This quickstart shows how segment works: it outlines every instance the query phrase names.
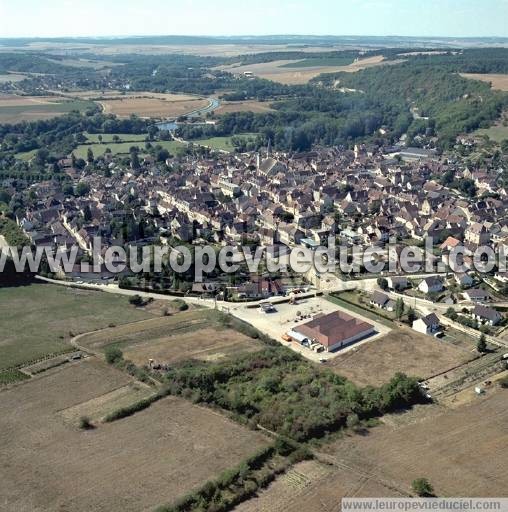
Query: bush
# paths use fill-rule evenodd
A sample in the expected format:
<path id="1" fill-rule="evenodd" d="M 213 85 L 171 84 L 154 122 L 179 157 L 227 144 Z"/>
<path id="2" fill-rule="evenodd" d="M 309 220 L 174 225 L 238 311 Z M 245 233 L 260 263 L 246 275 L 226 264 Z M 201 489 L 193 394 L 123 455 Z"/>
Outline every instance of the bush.
<path id="1" fill-rule="evenodd" d="M 412 481 L 412 489 L 418 496 L 423 497 L 430 497 L 434 496 L 434 490 L 432 486 L 429 481 L 425 478 L 420 478 Z"/>
<path id="2" fill-rule="evenodd" d="M 106 361 L 110 364 L 114 364 L 120 362 L 123 358 L 123 353 L 118 347 L 114 346 L 108 346 L 105 350 L 105 355 Z"/>
<path id="3" fill-rule="evenodd" d="M 143 301 L 142 297 L 138 295 L 134 295 L 129 298 L 129 302 L 130 304 L 135 306 L 138 307 L 142 305 L 143 305 Z"/>
<path id="4" fill-rule="evenodd" d="M 90 430 L 95 428 L 90 419 L 86 416 L 82 416 L 79 421 L 79 428 L 85 430 Z"/>

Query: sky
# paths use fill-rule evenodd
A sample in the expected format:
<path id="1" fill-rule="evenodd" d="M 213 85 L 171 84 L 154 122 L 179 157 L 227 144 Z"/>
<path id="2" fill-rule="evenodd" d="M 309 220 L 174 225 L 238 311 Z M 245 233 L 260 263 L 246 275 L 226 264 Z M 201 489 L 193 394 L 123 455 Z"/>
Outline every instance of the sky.
<path id="1" fill-rule="evenodd" d="M 121 35 L 268 35 L 273 34 L 441 36 L 464 37 L 508 36 L 508 0 L 239 0 L 0 0 L 0 37 L 114 36 Z"/>

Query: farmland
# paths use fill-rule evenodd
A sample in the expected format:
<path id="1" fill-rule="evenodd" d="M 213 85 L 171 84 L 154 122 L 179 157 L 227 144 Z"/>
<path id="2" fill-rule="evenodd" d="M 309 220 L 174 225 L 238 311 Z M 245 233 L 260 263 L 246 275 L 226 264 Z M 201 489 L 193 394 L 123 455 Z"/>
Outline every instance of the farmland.
<path id="1" fill-rule="evenodd" d="M 334 73 L 342 71 L 349 72 L 355 72 L 367 68 L 383 64 L 383 56 L 374 56 L 351 63 L 338 65 L 320 65 L 311 67 L 303 66 L 301 62 L 310 64 L 313 59 L 299 60 L 282 60 L 256 64 L 240 66 L 236 65 L 224 66 L 220 68 L 235 74 L 242 74 L 248 70 L 258 77 L 289 85 L 300 84 L 304 84 L 319 75 L 325 73 Z M 395 63 L 399 61 L 392 61 L 389 63 Z"/>
<path id="2" fill-rule="evenodd" d="M 245 112 L 245 111 L 257 113 L 269 112 L 273 110 L 268 102 L 262 102 L 254 100 L 250 100 L 246 101 L 222 101 L 220 107 L 213 112 L 218 115 L 235 112 Z"/>
<path id="3" fill-rule="evenodd" d="M 234 510 L 238 512 L 280 512 L 292 510 L 298 510 L 304 512 L 321 512 L 325 510 L 336 511 L 342 497 L 352 497 L 389 496 L 398 497 L 404 495 L 374 479 L 370 478 L 361 472 L 354 472 L 345 467 L 341 468 L 315 461 L 305 461 L 296 465 L 270 485 L 270 487 L 251 500 L 242 504 Z"/>
<path id="4" fill-rule="evenodd" d="M 0 342 L 0 370 L 20 365 L 51 354 L 66 351 L 71 348 L 68 342 L 72 335 L 106 327 L 110 324 L 121 324 L 149 318 L 150 314 L 144 311 L 135 309 L 129 305 L 126 298 L 98 292 L 80 290 L 44 284 L 34 284 L 30 286 L 14 288 L 0 288 L 0 330 L 2 334 Z"/>
<path id="5" fill-rule="evenodd" d="M 107 97 L 98 101 L 102 108 L 104 113 L 116 115 L 120 117 L 128 117 L 132 115 L 136 115 L 143 118 L 156 118 L 177 117 L 207 106 L 209 102 L 205 99 L 187 95 L 167 94 L 148 94 L 144 95 L 134 96 Z"/>
<path id="6" fill-rule="evenodd" d="M 478 80 L 490 83 L 493 89 L 503 91 L 508 91 L 508 74 L 479 74 L 465 73 L 461 73 L 462 77 L 474 80 Z"/>
<path id="7" fill-rule="evenodd" d="M 326 450 L 333 460 L 350 468 L 391 482 L 404 493 L 409 491 L 412 480 L 424 476 L 430 480 L 439 496 L 505 496 L 508 488 L 508 475 L 505 470 L 505 450 L 508 439 L 506 428 L 508 413 L 506 406 L 506 390 L 492 390 L 483 398 L 476 397 L 475 403 L 452 410 L 436 408 L 433 414 L 423 418 L 415 418 L 413 411 L 405 414 L 414 418 L 399 425 L 387 424 L 373 429 L 368 436 L 352 436 L 330 445 Z"/>
<path id="8" fill-rule="evenodd" d="M 220 316 L 214 311 L 195 310 L 176 314 L 175 316 L 150 319 L 135 324 L 116 327 L 87 335 L 79 340 L 81 346 L 94 351 L 102 350 L 107 346 L 113 344 L 121 349 L 124 353 L 125 358 L 140 366 L 146 365 L 149 359 L 171 364 L 188 359 L 198 359 L 204 361 L 214 361 L 249 352 L 253 352 L 262 349 L 261 343 L 243 334 L 225 326 L 221 323 Z"/>
<path id="9" fill-rule="evenodd" d="M 93 412 L 94 404 L 100 408 L 104 396 L 106 401 L 116 391 L 132 384 L 128 376 L 99 362 L 94 357 L 84 361 L 48 372 L 24 384 L 0 393 L 0 442 L 3 447 L 0 457 L 0 492 L 5 510 L 72 510 L 77 512 L 93 510 L 126 511 L 151 510 L 161 504 L 171 502 L 240 462 L 268 443 L 263 436 L 246 429 L 209 410 L 195 406 L 181 399 L 170 397 L 160 401 L 148 409 L 124 420 L 99 425 L 95 430 L 83 431 L 71 422 L 78 408 Z"/>
<path id="10" fill-rule="evenodd" d="M 364 344 L 336 358 L 329 363 L 334 372 L 347 378 L 359 385 L 379 385 L 387 381 L 397 372 L 402 372 L 420 378 L 427 378 L 469 361 L 474 356 L 471 352 L 404 327 L 395 329 L 385 336 L 372 343 Z"/>
<path id="11" fill-rule="evenodd" d="M 78 110 L 83 111 L 93 106 L 93 103 L 85 100 L 69 100 L 50 96 L 46 97 L 32 96 L 19 96 L 8 94 L 0 94 L 0 123 L 15 123 L 23 121 L 32 121 L 44 119 L 49 119 L 56 116 L 65 114 L 73 110 Z"/>

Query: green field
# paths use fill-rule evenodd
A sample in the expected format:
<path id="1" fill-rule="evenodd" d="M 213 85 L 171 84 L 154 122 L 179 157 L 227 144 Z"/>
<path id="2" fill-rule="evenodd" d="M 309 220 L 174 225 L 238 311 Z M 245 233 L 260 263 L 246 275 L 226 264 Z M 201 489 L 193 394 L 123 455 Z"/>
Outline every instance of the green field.
<path id="1" fill-rule="evenodd" d="M 127 297 L 113 295 L 108 293 L 74 289 L 62 286 L 47 284 L 34 284 L 29 286 L 13 288 L 0 288 L 0 371 L 27 363 L 52 354 L 64 352 L 71 349 L 69 341 L 72 335 L 104 328 L 111 324 L 118 325 L 154 317 L 149 314 L 130 305 Z"/>
<path id="2" fill-rule="evenodd" d="M 94 102 L 79 100 L 74 100 L 70 101 L 64 101 L 52 104 L 29 105 L 17 106 L 0 106 L 0 123 L 17 123 L 23 121 L 33 121 L 41 119 L 48 119 L 52 117 L 65 114 L 75 110 L 83 111 L 94 106 Z"/>
<path id="3" fill-rule="evenodd" d="M 481 136 L 486 135 L 492 140 L 496 142 L 500 142 L 504 140 L 508 140 L 508 126 L 497 125 L 486 129 L 480 129 L 474 132 L 476 136 L 477 135 Z"/>
<path id="4" fill-rule="evenodd" d="M 233 136 L 213 137 L 205 139 L 201 139 L 192 141 L 193 143 L 205 146 L 215 150 L 220 150 L 224 151 L 233 152 L 235 149 L 231 141 L 233 137 L 248 139 L 258 135 L 255 133 L 249 133 L 247 134 L 240 134 Z"/>
<path id="5" fill-rule="evenodd" d="M 95 157 L 104 155 L 107 149 L 109 148 L 113 155 L 124 154 L 129 154 L 130 148 L 134 146 L 139 147 L 142 153 L 145 149 L 144 136 L 141 141 L 122 142 L 118 143 L 90 144 L 85 144 L 78 146 L 74 153 L 77 158 L 86 158 L 88 149 L 91 148 Z M 175 153 L 185 145 L 176 141 L 162 141 L 160 142 L 153 143 L 153 145 L 159 145 L 166 149 L 173 154 Z"/>
<path id="6" fill-rule="evenodd" d="M 84 134 L 88 142 L 93 143 L 99 143 L 99 136 L 102 136 L 102 143 L 113 143 L 113 137 L 118 136 L 120 140 L 119 143 L 126 142 L 144 142 L 148 134 L 127 134 L 123 133 L 109 134 L 90 134 L 86 132 Z"/>
<path id="7" fill-rule="evenodd" d="M 281 68 L 303 68 L 316 67 L 339 66 L 346 66 L 352 63 L 353 59 L 349 57 L 327 57 L 322 58 L 310 58 L 306 59 L 296 62 L 289 63 L 279 66 Z"/>
<path id="8" fill-rule="evenodd" d="M 29 161 L 34 157 L 37 152 L 37 149 L 35 149 L 30 151 L 19 153 L 18 152 L 15 156 L 16 159 L 28 162 Z"/>

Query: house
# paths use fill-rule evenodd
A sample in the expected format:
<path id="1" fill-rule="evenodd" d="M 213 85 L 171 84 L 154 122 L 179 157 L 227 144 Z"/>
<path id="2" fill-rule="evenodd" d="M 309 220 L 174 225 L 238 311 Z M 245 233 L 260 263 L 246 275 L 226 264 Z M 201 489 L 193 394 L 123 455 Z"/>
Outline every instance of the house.
<path id="1" fill-rule="evenodd" d="M 471 289 L 464 292 L 464 296 L 468 301 L 475 302 L 482 302 L 491 301 L 492 299 L 491 295 L 486 291 L 482 289 Z"/>
<path id="2" fill-rule="evenodd" d="M 480 305 L 476 305 L 471 313 L 473 318 L 479 322 L 486 323 L 492 326 L 497 325 L 501 321 L 503 317 L 499 312 L 492 308 L 485 306 Z"/>
<path id="3" fill-rule="evenodd" d="M 462 287 L 465 288 L 469 287 L 473 284 L 474 280 L 473 279 L 469 274 L 465 273 L 454 273 L 454 278 L 457 284 Z"/>
<path id="4" fill-rule="evenodd" d="M 309 322 L 298 326 L 293 329 L 310 340 L 318 342 L 324 347 L 326 351 L 331 352 L 349 345 L 374 334 L 375 330 L 371 324 L 367 323 L 340 311 L 338 311 L 325 315 L 317 316 Z"/>
<path id="5" fill-rule="evenodd" d="M 426 294 L 433 293 L 437 293 L 441 292 L 444 288 L 442 280 L 439 276 L 430 276 L 432 277 L 427 277 L 418 285 L 418 290 Z"/>
<path id="6" fill-rule="evenodd" d="M 416 331 L 428 335 L 434 335 L 440 331 L 440 325 L 439 320 L 436 314 L 433 313 L 422 318 L 418 319 L 414 321 L 412 327 Z"/>
<path id="7" fill-rule="evenodd" d="M 381 292 L 375 291 L 372 296 L 371 301 L 370 299 L 370 304 L 382 309 L 386 307 L 386 305 L 390 302 L 390 298 L 385 294 Z"/>
<path id="8" fill-rule="evenodd" d="M 400 291 L 408 288 L 409 286 L 408 279 L 405 277 L 389 277 L 387 278 L 388 288 L 391 290 Z"/>

